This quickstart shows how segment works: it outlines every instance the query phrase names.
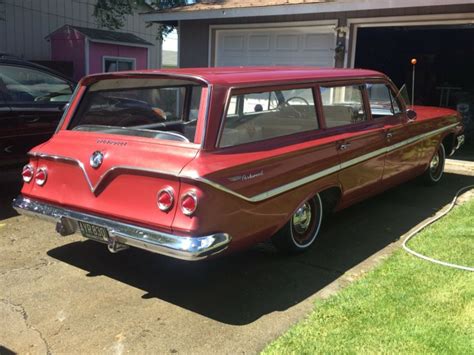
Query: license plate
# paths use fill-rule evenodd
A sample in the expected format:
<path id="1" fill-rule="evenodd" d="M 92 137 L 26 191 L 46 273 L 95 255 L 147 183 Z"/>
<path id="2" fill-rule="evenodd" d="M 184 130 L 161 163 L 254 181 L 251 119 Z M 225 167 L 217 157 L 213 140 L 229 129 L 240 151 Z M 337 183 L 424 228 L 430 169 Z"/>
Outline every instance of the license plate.
<path id="1" fill-rule="evenodd" d="M 101 240 L 104 241 L 108 241 L 109 237 L 109 235 L 107 229 L 103 227 L 87 223 L 80 221 L 78 221 L 78 225 L 81 232 L 83 236 L 88 238 Z"/>

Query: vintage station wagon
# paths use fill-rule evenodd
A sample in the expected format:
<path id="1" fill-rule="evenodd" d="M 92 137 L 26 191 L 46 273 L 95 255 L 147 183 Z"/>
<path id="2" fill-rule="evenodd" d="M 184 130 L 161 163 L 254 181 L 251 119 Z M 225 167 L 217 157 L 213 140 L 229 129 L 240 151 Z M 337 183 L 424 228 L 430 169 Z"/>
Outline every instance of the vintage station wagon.
<path id="1" fill-rule="evenodd" d="M 445 157 L 455 151 L 463 141 L 463 129 L 456 111 L 430 107 L 414 107 L 409 111 L 391 81 L 383 74 L 369 70 L 264 67 L 260 68 L 212 68 L 110 73 L 86 77 L 80 82 L 55 135 L 47 142 L 30 151 L 30 161 L 23 171 L 24 187 L 13 205 L 19 213 L 41 217 L 55 222 L 57 231 L 64 236 L 79 232 L 86 237 L 106 244 L 112 253 L 131 246 L 185 260 L 199 260 L 221 252 L 237 250 L 271 238 L 278 249 L 287 252 L 300 252 L 309 248 L 317 239 L 324 216 L 420 175 L 429 183 L 436 183 L 443 175 Z"/>

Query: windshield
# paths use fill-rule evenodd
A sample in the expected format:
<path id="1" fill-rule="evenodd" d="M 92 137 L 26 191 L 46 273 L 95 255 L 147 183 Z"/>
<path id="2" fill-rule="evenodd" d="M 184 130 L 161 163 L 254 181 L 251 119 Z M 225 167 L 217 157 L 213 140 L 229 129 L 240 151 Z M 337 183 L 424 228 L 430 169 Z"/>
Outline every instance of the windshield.
<path id="1" fill-rule="evenodd" d="M 188 142 L 194 143 L 197 117 L 201 101 L 202 87 L 193 82 L 182 80 L 154 79 L 130 79 L 107 79 L 94 84 L 89 87 L 82 100 L 78 110 L 68 127 L 69 130 L 96 132 Z"/>

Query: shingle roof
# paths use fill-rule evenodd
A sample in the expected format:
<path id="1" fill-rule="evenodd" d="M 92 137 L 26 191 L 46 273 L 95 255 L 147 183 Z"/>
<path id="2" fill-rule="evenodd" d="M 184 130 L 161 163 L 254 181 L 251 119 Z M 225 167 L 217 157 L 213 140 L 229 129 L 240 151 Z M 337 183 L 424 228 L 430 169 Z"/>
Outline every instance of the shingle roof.
<path id="1" fill-rule="evenodd" d="M 99 40 L 113 42 L 119 42 L 126 43 L 143 45 L 148 46 L 153 46 L 153 44 L 131 33 L 119 32 L 115 31 L 98 29 L 90 28 L 68 25 L 65 26 L 76 30 L 83 34 L 87 37 L 93 40 Z"/>
<path id="2" fill-rule="evenodd" d="M 334 0 L 213 0 L 203 0 L 199 3 L 155 11 L 151 12 L 176 12 L 199 11 L 239 8 L 260 7 L 303 4 L 330 2 Z"/>

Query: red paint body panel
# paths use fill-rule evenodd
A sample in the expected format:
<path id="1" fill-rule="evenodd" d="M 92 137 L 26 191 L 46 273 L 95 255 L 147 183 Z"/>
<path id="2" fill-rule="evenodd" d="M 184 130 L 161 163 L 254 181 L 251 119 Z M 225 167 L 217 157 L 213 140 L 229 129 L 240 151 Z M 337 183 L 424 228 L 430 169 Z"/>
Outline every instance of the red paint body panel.
<path id="1" fill-rule="evenodd" d="M 320 129 L 222 149 L 216 148 L 227 100 L 232 89 L 305 83 L 312 87 L 319 82 L 363 82 L 368 78 L 390 83 L 383 74 L 367 70 L 296 68 L 270 68 L 207 68 L 130 72 L 96 75 L 85 78 L 79 85 L 85 86 L 97 81 L 120 77 L 168 77 L 184 78 L 206 85 L 197 122 L 198 144 L 182 143 L 146 138 L 65 130 L 80 101 L 84 87 L 73 101 L 60 131 L 47 143 L 34 149 L 31 154 L 42 154 L 50 157 L 32 157 L 34 167 L 47 167 L 49 175 L 46 183 L 42 188 L 33 184 L 25 184 L 22 191 L 25 195 L 73 208 L 162 230 L 188 235 L 205 235 L 217 232 L 229 233 L 233 239 L 229 250 L 235 250 L 268 238 L 282 227 L 302 202 L 319 192 L 336 187 L 341 193 L 337 208 L 342 208 L 416 176 L 425 171 L 435 151 L 444 137 L 459 131 L 459 118 L 455 111 L 437 108 L 417 107 L 418 119 L 410 123 L 404 114 L 378 119 L 369 118 L 367 122 L 334 129 Z M 156 193 L 165 186 L 171 186 L 177 194 L 175 204 L 169 212 L 161 212 L 156 206 Z M 179 196 L 192 189 L 197 194 L 198 204 L 196 212 L 191 216 L 184 215 L 179 207 Z M 89 165 L 90 154 L 99 149 L 105 156 L 103 165 L 96 170 Z M 342 143 L 349 143 L 348 150 L 339 150 Z M 54 156 L 65 157 L 74 161 L 68 161 Z M 84 164 L 83 172 L 78 164 Z"/>

